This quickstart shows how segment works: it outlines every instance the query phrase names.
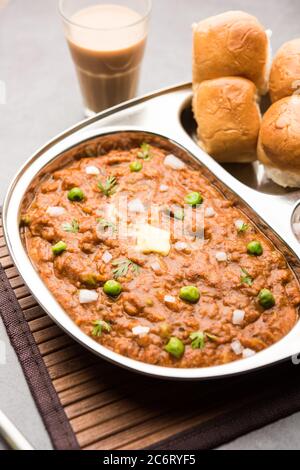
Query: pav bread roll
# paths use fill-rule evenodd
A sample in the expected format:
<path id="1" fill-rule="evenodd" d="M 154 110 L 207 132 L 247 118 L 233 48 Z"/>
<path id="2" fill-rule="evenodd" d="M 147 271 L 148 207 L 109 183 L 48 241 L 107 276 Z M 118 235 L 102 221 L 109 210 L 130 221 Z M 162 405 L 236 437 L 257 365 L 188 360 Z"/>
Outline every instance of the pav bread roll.
<path id="1" fill-rule="evenodd" d="M 209 18 L 193 26 L 193 80 L 194 84 L 200 83 L 204 81 L 221 77 L 234 76 L 240 76 L 248 79 L 254 82 L 257 87 L 260 94 L 266 94 L 268 90 L 269 75 L 271 64 L 271 50 L 269 34 L 254 16 L 241 11 L 231 11 Z"/>
<path id="2" fill-rule="evenodd" d="M 270 96 L 273 103 L 285 97 L 293 95 L 298 89 L 300 92 L 300 39 L 295 39 L 286 43 L 280 48 L 275 57 L 272 65 L 270 77 Z"/>
<path id="3" fill-rule="evenodd" d="M 252 82 L 246 79 L 238 77 L 227 77 L 205 81 L 195 87 L 194 91 L 193 106 L 194 115 L 198 125 L 198 133 L 199 143 L 202 148 L 219 162 L 251 162 L 257 160 L 257 144 L 261 120 L 261 115 L 257 100 L 258 98 L 256 87 Z"/>
<path id="4" fill-rule="evenodd" d="M 286 187 L 300 187 L 300 95 L 294 95 L 275 102 L 266 113 L 263 118 L 259 136 L 258 149 L 258 158 L 265 166 L 266 172 L 268 177 L 281 186 Z"/>

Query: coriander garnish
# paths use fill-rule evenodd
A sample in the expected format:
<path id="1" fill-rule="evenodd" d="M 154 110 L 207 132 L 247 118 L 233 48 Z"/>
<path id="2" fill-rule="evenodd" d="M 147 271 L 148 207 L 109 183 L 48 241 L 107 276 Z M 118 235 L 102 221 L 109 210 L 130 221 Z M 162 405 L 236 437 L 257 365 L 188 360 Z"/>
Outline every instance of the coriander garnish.
<path id="1" fill-rule="evenodd" d="M 215 336 L 209 333 L 205 332 L 199 332 L 201 331 L 193 333 L 190 336 L 191 341 L 192 341 L 191 345 L 192 349 L 205 349 L 206 339 L 208 339 L 212 341 L 216 341 L 218 338 Z"/>
<path id="2" fill-rule="evenodd" d="M 103 331 L 107 333 L 110 333 L 111 331 L 111 326 L 109 323 L 102 320 L 95 320 L 97 321 L 93 321 L 92 323 L 94 327 L 92 331 L 92 335 L 96 337 L 101 337 Z"/>
<path id="3" fill-rule="evenodd" d="M 116 189 L 117 181 L 115 177 L 108 177 L 104 184 L 100 181 L 98 183 L 98 187 L 106 197 L 113 195 Z"/>
<path id="4" fill-rule="evenodd" d="M 146 143 L 142 143 L 140 147 L 141 149 L 142 150 L 138 153 L 137 157 L 146 161 L 150 160 L 152 158 L 151 151 L 151 147 L 150 145 Z"/>
<path id="5" fill-rule="evenodd" d="M 253 284 L 253 279 L 251 275 L 243 268 L 241 268 L 242 274 L 241 279 L 241 283 L 244 284 L 245 284 L 251 287 Z"/>
<path id="6" fill-rule="evenodd" d="M 195 332 L 190 335 L 192 349 L 204 349 L 205 345 L 205 334 L 202 332 Z"/>
<path id="7" fill-rule="evenodd" d="M 65 232 L 72 233 L 78 233 L 79 231 L 79 224 L 77 220 L 75 219 L 73 219 L 71 223 L 67 223 L 62 224 L 62 228 Z"/>
<path id="8" fill-rule="evenodd" d="M 249 228 L 249 224 L 243 223 L 237 230 L 239 234 L 241 233 L 245 233 Z"/>
<path id="9" fill-rule="evenodd" d="M 106 219 L 102 218 L 98 219 L 97 220 L 97 221 L 101 227 L 105 230 L 106 229 L 112 229 L 113 232 L 116 232 L 117 229 L 115 224 L 111 222 Z"/>
<path id="10" fill-rule="evenodd" d="M 137 274 L 139 273 L 140 267 L 135 263 L 128 259 L 120 259 L 112 262 L 112 265 L 116 267 L 113 271 L 114 277 L 118 279 L 118 278 L 126 276 L 129 270 L 130 267 L 134 273 Z"/>

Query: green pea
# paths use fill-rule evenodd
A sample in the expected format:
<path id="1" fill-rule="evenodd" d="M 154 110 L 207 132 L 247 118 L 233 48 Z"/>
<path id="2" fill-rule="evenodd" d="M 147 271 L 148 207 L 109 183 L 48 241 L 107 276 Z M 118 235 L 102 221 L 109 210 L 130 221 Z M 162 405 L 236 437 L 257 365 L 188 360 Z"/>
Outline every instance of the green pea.
<path id="1" fill-rule="evenodd" d="M 201 194 L 197 192 L 192 192 L 185 197 L 185 203 L 194 207 L 203 203 L 203 198 Z"/>
<path id="2" fill-rule="evenodd" d="M 270 290 L 266 289 L 262 289 L 259 294 L 258 299 L 260 305 L 265 309 L 270 309 L 275 306 L 275 300 L 274 296 Z"/>
<path id="3" fill-rule="evenodd" d="M 181 288 L 179 296 L 181 299 L 190 303 L 196 303 L 199 301 L 200 297 L 200 293 L 198 288 L 194 286 L 186 286 Z"/>
<path id="4" fill-rule="evenodd" d="M 52 246 L 52 251 L 55 256 L 57 256 L 63 253 L 67 248 L 67 244 L 65 242 L 61 241 L 56 244 L 57 245 Z"/>
<path id="5" fill-rule="evenodd" d="M 248 244 L 247 249 L 248 254 L 256 256 L 261 256 L 263 253 L 263 248 L 260 242 L 258 241 L 253 241 Z"/>
<path id="6" fill-rule="evenodd" d="M 171 337 L 167 345 L 165 346 L 165 350 L 170 354 L 176 358 L 179 359 L 182 357 L 185 351 L 185 346 L 181 340 L 176 337 Z"/>
<path id="7" fill-rule="evenodd" d="M 143 165 L 142 163 L 138 161 L 135 161 L 130 164 L 130 171 L 133 172 L 139 172 L 143 169 Z"/>
<path id="8" fill-rule="evenodd" d="M 78 202 L 82 201 L 85 197 L 83 191 L 79 188 L 75 187 L 70 190 L 68 194 L 68 199 L 73 202 Z"/>
<path id="9" fill-rule="evenodd" d="M 114 280 L 109 280 L 104 284 L 103 289 L 104 293 L 108 295 L 108 296 L 115 297 L 119 296 L 122 291 L 122 287 L 120 283 Z"/>

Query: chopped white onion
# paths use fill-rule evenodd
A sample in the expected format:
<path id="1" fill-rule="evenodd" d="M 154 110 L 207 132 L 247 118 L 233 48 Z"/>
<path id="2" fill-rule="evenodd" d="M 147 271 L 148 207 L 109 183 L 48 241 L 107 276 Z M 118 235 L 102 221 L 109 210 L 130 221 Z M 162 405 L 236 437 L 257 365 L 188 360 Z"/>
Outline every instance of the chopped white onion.
<path id="1" fill-rule="evenodd" d="M 166 295 L 164 298 L 164 302 L 167 303 L 174 304 L 176 302 L 176 298 L 175 297 L 170 295 Z"/>
<path id="2" fill-rule="evenodd" d="M 152 263 L 151 266 L 152 270 L 156 272 L 160 272 L 161 270 L 161 266 L 159 262 L 157 261 L 156 261 Z"/>
<path id="3" fill-rule="evenodd" d="M 65 213 L 65 209 L 62 207 L 48 207 L 46 213 L 52 217 L 57 217 L 64 214 Z"/>
<path id="4" fill-rule="evenodd" d="M 215 210 L 211 207 L 207 207 L 209 208 L 206 208 L 205 213 L 205 217 L 210 218 L 214 217 L 216 214 Z"/>
<path id="5" fill-rule="evenodd" d="M 167 192 L 169 190 L 169 186 L 162 184 L 159 189 L 161 192 Z"/>
<path id="6" fill-rule="evenodd" d="M 172 154 L 170 154 L 165 158 L 164 162 L 165 166 L 169 167 L 175 170 L 183 170 L 185 167 L 185 163 L 183 162 L 178 158 Z"/>
<path id="7" fill-rule="evenodd" d="M 183 242 L 176 242 L 174 246 L 176 250 L 180 252 L 181 251 L 183 251 L 187 249 L 188 247 L 187 243 Z"/>
<path id="8" fill-rule="evenodd" d="M 79 299 L 81 304 L 86 304 L 94 302 L 98 300 L 98 294 L 96 291 L 92 290 L 80 290 L 79 295 Z"/>
<path id="9" fill-rule="evenodd" d="M 132 333 L 137 336 L 140 336 L 148 334 L 150 332 L 150 328 L 149 327 L 137 326 L 133 328 L 132 329 Z"/>
<path id="10" fill-rule="evenodd" d="M 235 226 L 237 230 L 241 230 L 243 227 L 245 223 L 243 220 L 238 220 L 235 222 Z"/>
<path id="11" fill-rule="evenodd" d="M 254 350 L 250 349 L 244 349 L 243 352 L 243 357 L 244 359 L 252 357 L 257 354 L 256 353 Z"/>
<path id="12" fill-rule="evenodd" d="M 231 343 L 231 348 L 236 355 L 241 355 L 243 352 L 243 347 L 240 342 L 239 340 L 236 340 Z"/>
<path id="13" fill-rule="evenodd" d="M 105 251 L 102 257 L 103 262 L 106 264 L 110 263 L 111 259 L 112 261 L 113 256 L 107 251 Z"/>
<path id="14" fill-rule="evenodd" d="M 233 312 L 232 323 L 235 325 L 241 325 L 243 323 L 245 316 L 245 311 L 241 310 L 236 310 Z"/>
<path id="15" fill-rule="evenodd" d="M 133 199 L 135 200 L 131 200 L 128 204 L 128 209 L 130 212 L 139 213 L 143 213 L 145 212 L 145 208 L 141 200 L 137 199 Z"/>
<path id="16" fill-rule="evenodd" d="M 215 256 L 218 262 L 224 262 L 228 261 L 228 258 L 226 253 L 224 252 L 217 252 Z"/>
<path id="17" fill-rule="evenodd" d="M 100 174 L 100 169 L 95 166 L 88 166 L 85 168 L 86 174 L 91 175 L 95 175 L 95 176 Z"/>

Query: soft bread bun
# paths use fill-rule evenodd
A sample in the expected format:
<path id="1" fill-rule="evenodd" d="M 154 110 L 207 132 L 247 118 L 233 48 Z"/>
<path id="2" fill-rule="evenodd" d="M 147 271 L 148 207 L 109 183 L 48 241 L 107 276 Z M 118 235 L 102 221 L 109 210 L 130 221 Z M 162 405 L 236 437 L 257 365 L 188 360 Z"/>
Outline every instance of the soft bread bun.
<path id="1" fill-rule="evenodd" d="M 257 91 L 255 85 L 250 81 L 246 79 L 238 77 L 226 77 L 202 82 L 200 85 L 195 86 L 193 102 L 193 110 L 198 126 L 198 131 L 199 143 L 202 148 L 219 162 L 251 162 L 257 159 L 257 143 L 261 121 L 261 115 L 257 100 Z"/>
<path id="2" fill-rule="evenodd" d="M 265 166 L 268 177 L 283 187 L 300 187 L 300 95 L 294 95 L 275 102 L 264 115 L 261 126 L 258 145 L 258 158 Z"/>
<path id="3" fill-rule="evenodd" d="M 285 97 L 290 96 L 296 92 L 300 87 L 300 39 L 296 39 L 286 43 L 280 48 L 275 57 L 272 65 L 270 79 L 270 95 L 273 103 Z"/>
<path id="4" fill-rule="evenodd" d="M 268 33 L 255 17 L 244 12 L 240 11 L 231 11 L 209 18 L 193 26 L 193 80 L 194 84 L 206 80 L 230 76 L 239 76 L 247 78 L 255 83 L 258 89 L 260 94 L 266 94 L 268 90 L 268 85 L 271 60 L 271 53 L 270 42 Z"/>

